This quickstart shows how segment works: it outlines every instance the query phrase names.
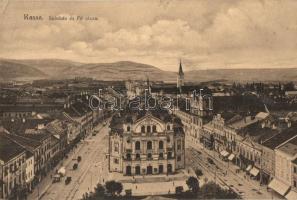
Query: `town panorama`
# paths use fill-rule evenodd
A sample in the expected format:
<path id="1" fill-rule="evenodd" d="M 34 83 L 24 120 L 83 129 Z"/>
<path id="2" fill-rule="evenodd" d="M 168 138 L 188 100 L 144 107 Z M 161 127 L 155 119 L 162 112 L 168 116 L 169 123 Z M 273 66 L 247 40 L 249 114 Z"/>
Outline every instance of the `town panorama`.
<path id="1" fill-rule="evenodd" d="M 297 2 L 292 0 L 275 1 L 271 0 L 191 0 L 183 1 L 177 0 L 67 1 L 30 1 L 2 0 L 0 7 L 0 200 L 57 200 L 204 199 L 297 199 L 297 42 Z"/>

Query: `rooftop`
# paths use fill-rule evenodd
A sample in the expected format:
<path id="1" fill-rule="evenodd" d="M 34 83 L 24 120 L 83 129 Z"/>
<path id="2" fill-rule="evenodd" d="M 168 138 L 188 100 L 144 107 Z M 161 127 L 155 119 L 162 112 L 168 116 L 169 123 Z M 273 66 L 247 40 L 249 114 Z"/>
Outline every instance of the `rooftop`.
<path id="1" fill-rule="evenodd" d="M 175 129 L 175 133 L 179 133 L 182 131 L 177 127 L 182 127 L 182 123 L 181 123 L 180 119 L 170 114 L 169 114 L 167 110 L 159 109 L 155 108 L 157 109 L 145 110 L 146 109 L 139 110 L 135 110 L 127 108 L 123 111 L 119 112 L 119 114 L 118 115 L 114 115 L 110 123 L 111 133 L 111 134 L 116 132 L 120 134 L 124 133 L 123 132 L 123 124 L 126 123 L 131 123 L 131 124 L 135 123 L 139 120 L 147 115 L 150 115 L 165 123 L 169 122 L 174 124 Z"/>
<path id="2" fill-rule="evenodd" d="M 42 125 L 43 126 L 47 124 L 52 121 L 54 120 L 52 119 L 29 119 L 31 118 L 23 120 L 24 119 L 16 119 L 10 120 L 12 119 L 2 120 L 1 122 L 4 128 L 10 132 L 10 133 L 19 134 L 23 134 L 25 133 L 27 129 L 38 129 L 38 125 Z"/>
<path id="3" fill-rule="evenodd" d="M 292 126 L 291 127 L 284 130 L 262 143 L 262 145 L 263 145 L 273 150 L 280 145 L 290 139 L 297 135 L 297 124 L 292 124 Z"/>
<path id="4" fill-rule="evenodd" d="M 297 153 L 297 138 L 295 138 L 291 140 L 280 147 L 278 149 L 283 152 L 291 156 L 295 156 Z"/>
<path id="5" fill-rule="evenodd" d="M 14 134 L 7 134 L 6 136 L 8 137 L 25 148 L 29 151 L 32 151 L 41 145 L 41 143 L 35 140 L 33 140 L 29 138 L 22 136 Z"/>
<path id="6" fill-rule="evenodd" d="M 256 142 L 261 143 L 274 136 L 281 132 L 277 129 L 273 129 L 265 127 L 262 128 L 262 126 L 260 122 L 255 122 L 251 124 L 250 124 L 245 127 L 241 129 L 240 129 L 238 133 L 242 136 L 244 136 L 248 135 Z"/>
<path id="7" fill-rule="evenodd" d="M 7 133 L 0 133 L 0 159 L 6 162 L 19 155 L 23 153 L 25 153 L 26 149 L 12 140 L 8 137 L 7 136 L 6 137 Z"/>

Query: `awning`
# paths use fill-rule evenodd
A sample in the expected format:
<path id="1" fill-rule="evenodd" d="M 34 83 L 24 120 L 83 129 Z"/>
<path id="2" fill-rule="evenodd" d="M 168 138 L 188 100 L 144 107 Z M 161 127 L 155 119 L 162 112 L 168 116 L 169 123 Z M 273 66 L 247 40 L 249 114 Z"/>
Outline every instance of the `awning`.
<path id="1" fill-rule="evenodd" d="M 232 161 L 234 159 L 235 155 L 234 154 L 230 154 L 228 158 L 228 160 Z"/>
<path id="2" fill-rule="evenodd" d="M 250 171 L 252 169 L 252 165 L 248 165 L 248 168 L 247 166 L 246 171 Z"/>
<path id="3" fill-rule="evenodd" d="M 285 199 L 292 200 L 296 200 L 297 198 L 297 192 L 291 190 L 285 197 L 287 198 Z"/>
<path id="4" fill-rule="evenodd" d="M 230 154 L 226 151 L 224 150 L 219 153 L 224 157 L 226 157 Z"/>
<path id="5" fill-rule="evenodd" d="M 284 196 L 285 194 L 288 190 L 290 186 L 285 184 L 280 181 L 276 179 L 274 179 L 269 183 L 268 187 L 272 189 L 281 195 Z"/>
<path id="6" fill-rule="evenodd" d="M 55 174 L 54 177 L 55 178 L 60 178 L 60 175 L 59 174 Z"/>
<path id="7" fill-rule="evenodd" d="M 258 169 L 255 167 L 254 167 L 250 170 L 250 174 L 256 177 L 259 173 L 259 169 Z"/>

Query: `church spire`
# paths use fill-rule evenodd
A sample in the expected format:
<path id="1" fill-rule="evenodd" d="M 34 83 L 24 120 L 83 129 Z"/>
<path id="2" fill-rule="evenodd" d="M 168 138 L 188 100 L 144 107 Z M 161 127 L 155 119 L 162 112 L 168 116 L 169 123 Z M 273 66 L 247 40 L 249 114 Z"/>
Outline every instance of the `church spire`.
<path id="1" fill-rule="evenodd" d="M 179 75 L 184 75 L 184 73 L 182 67 L 181 58 L 180 60 L 179 71 Z"/>
<path id="2" fill-rule="evenodd" d="M 180 93 L 181 93 L 182 87 L 183 85 L 184 87 L 184 74 L 182 66 L 181 60 L 180 58 L 179 71 L 177 77 L 177 88 L 178 88 Z"/>

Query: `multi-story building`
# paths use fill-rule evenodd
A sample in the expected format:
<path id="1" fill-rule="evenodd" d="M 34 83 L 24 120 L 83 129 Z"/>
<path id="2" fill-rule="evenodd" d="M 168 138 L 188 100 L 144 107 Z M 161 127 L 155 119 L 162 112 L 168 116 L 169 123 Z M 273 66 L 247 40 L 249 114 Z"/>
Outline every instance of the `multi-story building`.
<path id="1" fill-rule="evenodd" d="M 297 159 L 294 159 L 292 162 L 292 166 L 291 173 L 292 175 L 291 188 L 287 195 L 286 193 L 286 195 L 285 198 L 289 200 L 293 200 L 297 199 Z"/>
<path id="2" fill-rule="evenodd" d="M 26 149 L 20 145 L 16 143 L 8 137 L 7 138 L 6 133 L 0 133 L 0 166 L 1 170 L 0 179 L 0 198 L 6 199 L 10 198 L 12 199 L 16 199 L 21 196 L 22 192 L 26 187 L 25 177 L 26 173 Z"/>
<path id="3" fill-rule="evenodd" d="M 118 115 L 114 116 L 111 122 L 111 129 L 109 139 L 109 170 L 112 172 L 120 172 L 126 175 L 141 175 L 164 174 L 168 174 L 176 172 L 179 169 L 183 169 L 185 166 L 185 138 L 182 124 L 166 111 L 159 110 L 161 111 L 149 111 L 140 113 L 134 112 L 122 112 Z"/>
<path id="4" fill-rule="evenodd" d="M 26 152 L 26 171 L 25 180 L 27 188 L 27 191 L 31 191 L 33 188 L 34 172 L 34 156 L 31 152 L 27 151 Z"/>
<path id="5" fill-rule="evenodd" d="M 294 138 L 283 145 L 276 149 L 275 150 L 275 176 L 273 180 L 269 183 L 268 187 L 272 189 L 276 192 L 282 196 L 285 196 L 288 192 L 290 188 L 293 181 L 292 170 L 293 166 L 291 162 L 297 158 L 297 138 Z"/>
<path id="6" fill-rule="evenodd" d="M 266 140 L 261 143 L 262 147 L 261 167 L 261 171 L 262 175 L 261 175 L 263 183 L 267 184 L 272 180 L 275 175 L 275 152 L 274 150 L 286 143 L 288 141 L 296 137 L 297 137 L 296 132 L 296 128 L 297 127 L 293 126 L 289 128 Z"/>

